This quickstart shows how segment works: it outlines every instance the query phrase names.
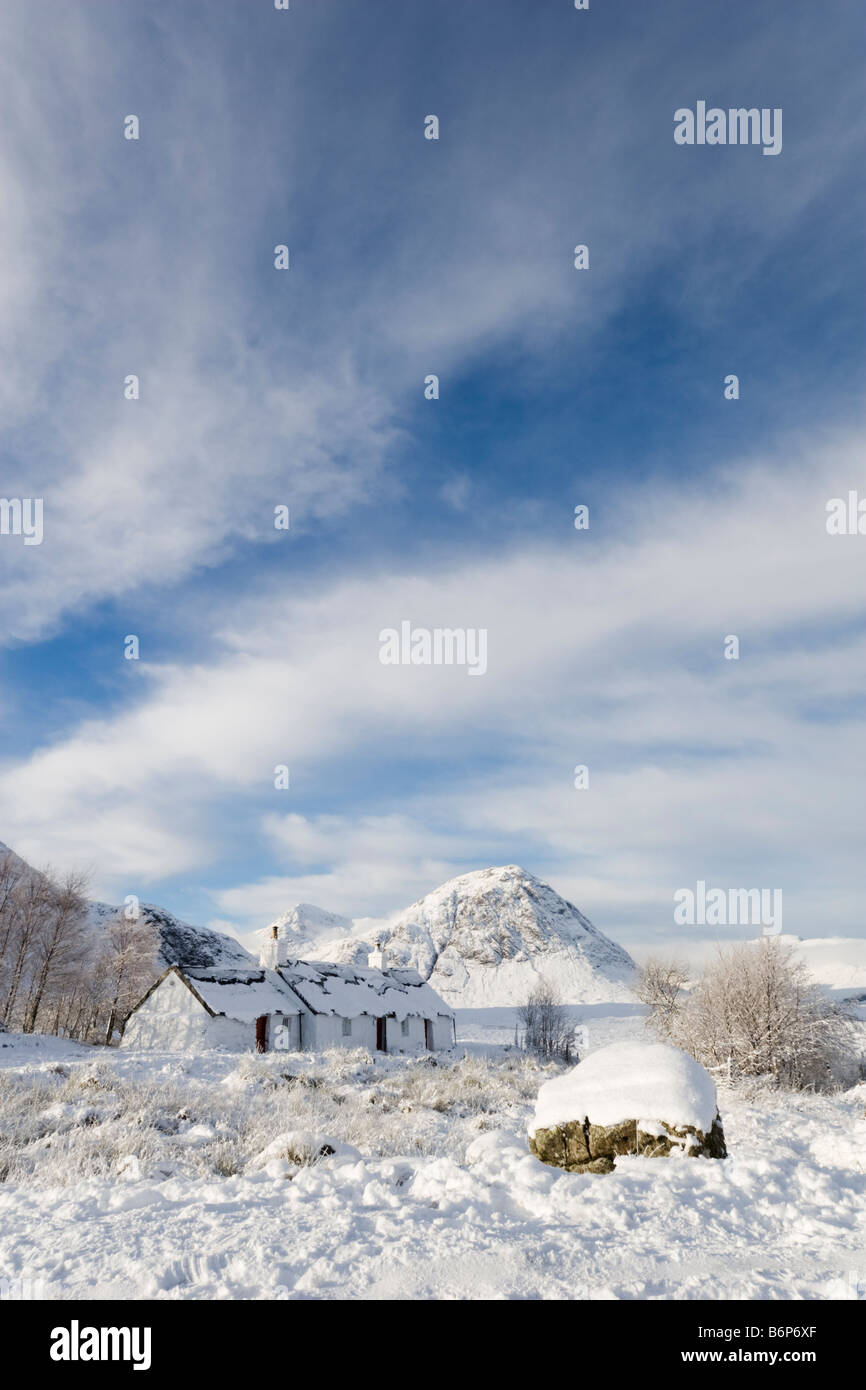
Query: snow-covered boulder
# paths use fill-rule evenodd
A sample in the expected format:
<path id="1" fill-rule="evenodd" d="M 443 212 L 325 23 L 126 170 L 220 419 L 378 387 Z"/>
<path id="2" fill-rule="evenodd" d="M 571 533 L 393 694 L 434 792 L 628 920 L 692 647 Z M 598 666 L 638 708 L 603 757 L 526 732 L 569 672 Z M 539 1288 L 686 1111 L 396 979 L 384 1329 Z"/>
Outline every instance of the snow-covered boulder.
<path id="1" fill-rule="evenodd" d="M 534 1116 L 529 1128 L 530 1150 L 543 1162 L 578 1172 L 611 1172 L 617 1155 L 667 1156 L 672 1153 L 719 1158 L 726 1157 L 725 1139 L 718 1111 L 715 1084 L 707 1071 L 685 1052 L 667 1045 L 623 1041 L 598 1050 L 565 1074 L 541 1086 Z"/>

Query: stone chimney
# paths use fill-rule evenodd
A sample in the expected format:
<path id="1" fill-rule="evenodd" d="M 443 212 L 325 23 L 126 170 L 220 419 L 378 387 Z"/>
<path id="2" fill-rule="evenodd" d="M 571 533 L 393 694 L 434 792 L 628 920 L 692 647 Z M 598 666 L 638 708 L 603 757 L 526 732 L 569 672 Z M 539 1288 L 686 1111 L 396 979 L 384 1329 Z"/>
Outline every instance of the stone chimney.
<path id="1" fill-rule="evenodd" d="M 265 968 L 276 969 L 279 961 L 279 953 L 278 930 L 275 924 L 271 929 L 271 935 L 263 944 L 260 953 L 260 965 Z"/>
<path id="2" fill-rule="evenodd" d="M 368 960 L 368 965 L 369 969 L 386 970 L 386 954 L 381 940 L 377 940 L 373 950 L 369 953 Z"/>

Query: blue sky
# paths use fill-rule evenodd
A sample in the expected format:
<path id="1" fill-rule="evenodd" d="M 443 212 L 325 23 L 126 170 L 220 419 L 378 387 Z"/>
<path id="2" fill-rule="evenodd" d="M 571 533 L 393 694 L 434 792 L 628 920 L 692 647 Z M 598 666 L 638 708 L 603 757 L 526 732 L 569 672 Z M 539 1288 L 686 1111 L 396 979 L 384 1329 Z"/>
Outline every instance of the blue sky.
<path id="1" fill-rule="evenodd" d="M 0 264 L 0 497 L 44 497 L 44 544 L 0 535 L 0 837 L 33 862 L 90 868 L 94 893 L 116 900 L 129 893 L 244 934 L 300 899 L 357 917 L 390 914 L 458 871 L 517 861 L 568 895 L 604 929 L 630 945 L 672 938 L 673 891 L 696 883 L 783 888 L 786 929 L 805 935 L 863 934 L 864 538 L 826 535 L 825 501 L 859 487 L 863 495 L 862 17 L 854 3 L 621 4 L 476 0 L 470 5 L 296 0 L 287 14 L 262 1 L 38 6 L 11 0 L 0 19 Z M 401 623 L 488 629 L 489 672 L 380 666 L 378 632 Z M 675 146 L 673 111 L 697 103 L 783 109 L 783 149 Z M 291 532 L 273 531 L 276 504 L 291 506 Z M 140 636 L 141 661 L 123 661 L 125 634 Z M 123 400 L 123 378 L 140 374 L 141 400 Z M 273 270 L 276 244 L 290 246 L 291 271 Z M 740 636 L 740 661 L 722 659 L 726 634 Z M 573 529 L 575 504 L 590 505 L 590 530 Z M 275 764 L 291 767 L 290 790 L 274 790 Z M 573 789 L 575 764 L 590 766 L 590 790 Z M 590 270 L 572 267 L 575 244 L 590 246 Z M 127 114 L 140 116 L 141 139 L 122 139 Z M 723 399 L 727 373 L 739 374 L 740 400 Z M 440 376 L 440 400 L 423 399 L 427 374 Z M 440 117 L 440 140 L 423 139 L 427 114 Z"/>

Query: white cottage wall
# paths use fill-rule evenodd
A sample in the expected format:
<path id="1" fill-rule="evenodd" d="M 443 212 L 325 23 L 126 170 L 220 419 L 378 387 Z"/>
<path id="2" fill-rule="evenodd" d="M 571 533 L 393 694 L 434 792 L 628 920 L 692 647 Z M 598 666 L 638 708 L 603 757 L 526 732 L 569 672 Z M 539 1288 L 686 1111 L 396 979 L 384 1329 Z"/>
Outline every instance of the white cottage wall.
<path id="1" fill-rule="evenodd" d="M 426 1049 L 424 1019 L 417 1015 L 409 1015 L 406 1020 L 408 1031 L 404 1035 L 401 1020 L 394 1018 L 387 1018 L 387 1052 L 402 1053 L 415 1053 Z"/>
<path id="2" fill-rule="evenodd" d="M 351 1033 L 344 1034 L 342 1018 L 323 1015 L 304 1018 L 303 1047 L 305 1051 L 338 1047 L 363 1047 L 374 1053 L 377 1049 L 377 1019 L 369 1015 L 361 1015 L 350 1019 Z M 412 1054 L 427 1050 L 426 1043 L 425 1021 L 420 1015 L 408 1015 L 408 1033 L 403 1033 L 401 1020 L 391 1017 L 385 1019 L 387 1053 Z M 435 1019 L 433 1023 L 433 1045 L 435 1050 L 448 1050 L 453 1044 L 452 1026 L 449 1019 Z"/>
<path id="3" fill-rule="evenodd" d="M 448 1050 L 454 1046 L 454 1030 L 451 1018 L 436 1017 L 433 1021 L 433 1042 L 435 1050 Z"/>
<path id="4" fill-rule="evenodd" d="M 176 975 L 168 974 L 129 1019 L 120 1046 L 153 1050 L 176 1051 L 204 1050 L 213 1047 L 245 1048 L 250 1045 L 250 1028 L 234 1020 L 213 1018 Z"/>
<path id="5" fill-rule="evenodd" d="M 297 1014 L 275 1014 L 269 1016 L 267 1034 L 267 1046 L 269 1050 L 286 1051 L 297 1051 L 301 1049 L 301 1016 Z"/>
<path id="6" fill-rule="evenodd" d="M 362 1015 L 349 1020 L 351 1031 L 346 1035 L 343 1030 L 343 1018 L 327 1015 L 316 1015 L 303 1017 L 302 1034 L 304 1050 L 320 1050 L 339 1047 L 354 1048 L 365 1047 L 373 1051 L 376 1045 L 376 1030 L 375 1019 Z"/>
<path id="7" fill-rule="evenodd" d="M 376 1050 L 376 1019 L 368 1015 L 361 1015 L 350 1020 L 351 1032 L 350 1036 L 340 1036 L 340 1042 L 349 1047 L 363 1047 L 372 1052 Z M 342 1035 L 342 1020 L 336 1020 L 338 1026 Z"/>
<path id="8" fill-rule="evenodd" d="M 255 1024 L 218 1015 L 209 1019 L 207 1034 L 208 1038 L 208 1046 L 222 1050 L 241 1051 L 255 1049 Z"/>

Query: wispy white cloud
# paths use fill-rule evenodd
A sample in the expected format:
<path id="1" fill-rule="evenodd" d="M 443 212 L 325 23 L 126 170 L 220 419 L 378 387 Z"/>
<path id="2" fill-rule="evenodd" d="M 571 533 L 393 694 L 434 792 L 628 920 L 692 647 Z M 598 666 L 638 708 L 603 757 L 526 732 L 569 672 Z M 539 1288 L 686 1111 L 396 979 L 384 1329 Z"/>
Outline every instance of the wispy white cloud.
<path id="1" fill-rule="evenodd" d="M 336 41 L 344 42 L 345 11 L 318 14 L 303 31 L 308 62 L 280 94 L 280 121 L 291 129 L 320 129 L 330 162 L 311 170 L 297 141 L 276 156 L 231 62 L 232 15 L 214 7 L 214 39 L 180 9 L 166 10 L 145 27 L 87 5 L 64 5 L 47 26 L 38 8 L 16 4 L 0 18 L 0 91 L 4 136 L 0 158 L 0 256 L 13 270 L 0 287 L 0 402 L 7 431 L 4 490 L 45 497 L 46 535 L 41 547 L 5 547 L 2 637 L 33 639 L 94 602 L 145 586 L 169 586 L 229 554 L 239 540 L 264 537 L 269 510 L 289 494 L 298 528 L 329 519 L 377 493 L 407 403 L 429 370 L 448 376 L 505 341 L 523 347 L 522 374 L 547 371 L 557 335 L 581 329 L 589 346 L 624 307 L 636 279 L 657 267 L 676 241 L 713 245 L 713 256 L 686 260 L 670 290 L 686 319 L 699 305 L 707 321 L 738 285 L 758 275 L 774 244 L 821 198 L 851 156 L 856 122 L 839 134 L 831 154 L 814 157 L 823 132 L 804 127 L 770 180 L 759 160 L 738 203 L 741 232 L 735 253 L 714 234 L 731 192 L 718 161 L 686 165 L 646 160 L 644 129 L 622 119 L 623 109 L 642 111 L 660 82 L 672 82 L 683 64 L 675 45 L 654 60 L 630 43 L 576 86 L 566 68 L 551 67 L 559 119 L 551 124 L 552 92 L 527 79 L 521 52 L 500 53 L 501 81 L 494 89 L 456 80 L 443 139 L 434 151 L 421 140 L 411 160 L 402 150 L 411 103 L 405 90 L 361 106 L 331 108 L 318 90 Z M 762 46 L 717 54 L 705 77 L 721 89 Z M 293 232 L 304 249 L 284 283 L 269 267 L 272 244 Z M 593 272 L 583 281 L 570 267 L 577 229 L 593 242 Z M 142 400 L 124 402 L 120 384 L 129 371 L 142 376 Z M 123 141 L 121 119 L 138 106 L 142 141 Z M 366 230 L 364 266 L 345 259 L 358 227 Z M 457 508 L 467 505 L 459 478 L 443 494 Z M 579 185 L 570 177 L 576 141 L 582 153 Z M 353 175 L 362 151 L 368 184 Z"/>
<path id="2" fill-rule="evenodd" d="M 268 587 L 238 602 L 214 661 L 144 668 L 138 704 L 108 721 L 91 721 L 25 761 L 7 760 L 0 782 L 7 841 L 32 857 L 97 862 L 101 875 L 160 877 L 213 864 L 222 854 L 224 812 L 260 821 L 261 843 L 287 870 L 222 895 L 219 910 L 251 919 L 276 909 L 283 893 L 355 915 L 380 915 L 466 865 L 465 854 L 510 860 L 526 850 L 585 906 L 604 903 L 621 921 L 636 923 L 641 905 L 663 913 L 675 886 L 718 873 L 778 878 L 812 910 L 827 901 L 835 929 L 850 929 L 858 918 L 856 810 L 865 737 L 855 708 L 864 673 L 861 537 L 828 537 L 823 504 L 856 477 L 858 440 L 840 439 L 793 457 L 745 463 L 711 483 L 637 491 L 609 533 L 574 533 L 567 544 L 534 545 L 429 573 L 392 572 L 295 599 Z M 378 631 L 406 618 L 418 625 L 487 626 L 490 672 L 474 681 L 460 668 L 382 667 Z M 368 762 L 363 813 L 343 810 L 342 768 L 362 751 Z M 414 761 L 413 788 L 397 811 L 380 789 L 407 750 Z M 293 769 L 290 792 L 272 791 L 273 767 L 284 762 Z M 590 791 L 575 791 L 571 771 L 578 762 L 590 766 Z M 741 642 L 739 662 L 723 659 L 723 638 L 733 632 Z M 306 811 L 331 799 L 339 812 Z M 436 774 L 424 793 L 423 765 Z"/>
<path id="3" fill-rule="evenodd" d="M 576 333 L 590 355 L 648 274 L 670 310 L 709 339 L 732 293 L 764 276 L 779 243 L 798 235 L 853 157 L 860 134 L 849 75 L 835 73 L 839 117 L 832 142 L 807 91 L 781 159 L 743 164 L 732 230 L 730 164 L 674 150 L 660 92 L 679 105 L 683 75 L 721 94 L 783 70 L 802 36 L 752 28 L 738 45 L 681 48 L 671 26 L 645 47 L 624 41 L 578 82 L 554 61 L 540 84 L 520 48 L 499 53 L 496 82 L 472 82 L 472 54 L 459 51 L 440 146 L 424 148 L 415 90 L 390 88 L 375 103 L 354 100 L 364 63 L 333 64 L 348 7 L 309 7 L 303 52 L 270 125 L 250 103 L 249 74 L 231 46 L 234 7 L 211 6 L 214 35 L 182 6 L 131 23 L 115 7 L 38 7 L 13 2 L 0 16 L 0 257 L 12 270 L 0 284 L 0 406 L 5 426 L 2 494 L 45 495 L 44 545 L 5 547 L 1 638 L 31 640 L 80 620 L 97 601 L 160 586 L 169 622 L 215 635 L 196 660 L 141 663 L 138 693 L 119 714 L 93 713 L 20 758 L 11 744 L 0 767 L 0 834 L 34 861 L 93 865 L 101 891 L 214 870 L 239 819 L 277 869 L 219 894 L 218 909 L 249 926 L 296 896 L 354 915 L 389 913 L 459 869 L 520 856 L 578 901 L 638 930 L 644 913 L 663 923 L 671 887 L 706 873 L 774 873 L 822 928 L 858 929 L 861 722 L 852 718 L 864 676 L 861 539 L 825 536 L 823 502 L 858 484 L 861 439 L 795 428 L 817 406 L 795 379 L 778 385 L 778 417 L 790 419 L 790 435 L 679 486 L 615 483 L 585 536 L 563 528 L 498 550 L 448 548 L 398 561 L 354 574 L 349 553 L 301 591 L 248 572 L 216 612 L 184 606 L 183 580 L 249 541 L 273 541 L 272 506 L 288 501 L 296 536 L 400 485 L 388 466 L 427 371 L 448 382 L 494 349 L 511 352 L 524 389 L 575 369 L 555 345 Z M 378 631 L 401 622 L 488 629 L 489 673 L 380 666 Z M 432 488 L 467 523 L 484 490 L 450 460 Z M 298 255 L 285 284 L 268 269 L 272 244 L 287 238 Z M 574 241 L 592 242 L 592 271 L 584 280 L 570 268 Z M 139 108 L 143 141 L 122 142 L 122 116 Z M 819 292 L 839 296 L 847 271 L 825 266 Z M 363 756 L 369 764 L 348 798 L 340 771 Z M 400 72 L 405 32 L 377 34 Z M 291 793 L 271 790 L 275 763 L 292 766 Z M 741 662 L 722 661 L 722 636 L 740 635 Z M 574 763 L 590 764 L 591 791 L 571 788 Z M 142 400 L 122 400 L 122 378 L 141 374 Z M 763 331 L 773 336 L 759 315 L 742 327 L 750 346 Z M 411 761 L 410 791 L 384 773 Z M 278 125 L 306 134 L 274 149 Z M 810 61 L 830 61 L 820 30 Z"/>

